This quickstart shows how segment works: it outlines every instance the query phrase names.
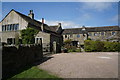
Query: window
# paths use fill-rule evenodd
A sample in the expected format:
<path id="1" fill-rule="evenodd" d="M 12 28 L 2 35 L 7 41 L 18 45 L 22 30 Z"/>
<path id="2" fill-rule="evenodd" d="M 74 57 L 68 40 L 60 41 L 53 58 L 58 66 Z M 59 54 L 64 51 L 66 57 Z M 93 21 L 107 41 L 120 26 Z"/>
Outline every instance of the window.
<path id="1" fill-rule="evenodd" d="M 13 23 L 12 25 L 11 23 L 12 30 L 13 32 L 14 28 Z"/>
<path id="2" fill-rule="evenodd" d="M 35 43 L 39 44 L 42 43 L 42 38 L 34 38 L 36 39 Z"/>
<path id="3" fill-rule="evenodd" d="M 15 44 L 15 38 L 9 38 L 8 37 L 7 42 L 8 45 Z"/>
<path id="4" fill-rule="evenodd" d="M 5 24 L 5 31 L 7 31 L 7 28 Z"/>
<path id="5" fill-rule="evenodd" d="M 112 32 L 112 35 L 115 35 L 115 32 Z"/>
<path id="6" fill-rule="evenodd" d="M 19 24 L 16 24 L 16 26 L 15 30 L 19 30 Z"/>
<path id="7" fill-rule="evenodd" d="M 19 24 L 11 24 L 7 25 L 2 25 L 2 31 L 14 31 L 19 30 Z"/>
<path id="8" fill-rule="evenodd" d="M 71 37 L 74 35 L 70 34 L 70 38 Z"/>
<path id="9" fill-rule="evenodd" d="M 94 36 L 97 36 L 97 33 L 94 33 Z"/>
<path id="10" fill-rule="evenodd" d="M 10 25 L 10 31 L 12 31 L 12 25 Z"/>
<path id="11" fill-rule="evenodd" d="M 67 38 L 67 35 L 65 35 L 65 38 Z"/>
<path id="12" fill-rule="evenodd" d="M 78 34 L 77 37 L 78 38 L 81 36 Z"/>
<path id="13" fill-rule="evenodd" d="M 101 32 L 101 35 L 104 35 L 104 32 Z"/>
<path id="14" fill-rule="evenodd" d="M 2 31 L 5 31 L 5 27 L 6 26 L 2 25 Z"/>
<path id="15" fill-rule="evenodd" d="M 92 36 L 92 34 L 90 33 L 87 34 L 90 36 Z"/>
<path id="16" fill-rule="evenodd" d="M 16 26 L 17 25 L 13 24 L 13 29 L 15 32 L 15 28 Z"/>
<path id="17" fill-rule="evenodd" d="M 10 25 L 6 26 L 8 27 L 8 31 L 10 31 Z"/>

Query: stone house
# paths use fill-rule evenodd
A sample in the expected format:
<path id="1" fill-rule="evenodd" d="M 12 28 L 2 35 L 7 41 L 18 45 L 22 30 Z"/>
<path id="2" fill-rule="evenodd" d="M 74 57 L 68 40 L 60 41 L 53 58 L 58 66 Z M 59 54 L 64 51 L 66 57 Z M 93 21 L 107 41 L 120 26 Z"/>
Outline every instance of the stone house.
<path id="1" fill-rule="evenodd" d="M 63 33 L 63 39 L 64 41 L 68 39 L 71 39 L 72 40 L 72 44 L 73 46 L 77 46 L 80 45 L 78 46 L 82 45 L 80 46 L 84 45 L 84 40 L 87 40 L 89 38 L 92 40 L 108 41 L 118 41 L 116 42 L 120 41 L 120 35 L 119 37 L 120 33 L 120 27 L 118 26 L 110 26 L 96 27 L 87 27 L 83 26 L 82 28 L 76 28 L 64 29 L 62 35 Z"/>
<path id="2" fill-rule="evenodd" d="M 35 37 L 35 42 L 36 44 L 40 43 L 41 40 L 43 44 L 43 46 L 44 46 L 48 45 L 50 49 L 48 50 L 52 52 L 54 50 L 55 52 L 59 52 L 61 51 L 62 41 L 62 28 L 60 23 L 57 24 L 59 25 L 52 26 L 48 26 L 48 25 L 44 23 L 44 18 L 42 18 L 42 22 L 40 22 L 34 19 L 34 15 L 33 10 L 30 10 L 30 14 L 29 12 L 28 16 L 21 13 L 12 9 L 5 17 L 0 23 L 0 38 L 1 42 L 2 42 L 6 43 L 10 45 L 14 45 L 18 42 L 21 42 L 22 43 L 20 35 L 20 31 L 27 28 L 28 27 L 29 27 L 39 30 L 39 32 Z"/>

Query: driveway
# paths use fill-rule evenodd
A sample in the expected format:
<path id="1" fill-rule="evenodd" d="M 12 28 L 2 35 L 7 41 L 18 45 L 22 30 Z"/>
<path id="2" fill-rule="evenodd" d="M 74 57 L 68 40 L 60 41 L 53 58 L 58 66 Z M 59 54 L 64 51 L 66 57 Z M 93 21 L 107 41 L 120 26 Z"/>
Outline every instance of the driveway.
<path id="1" fill-rule="evenodd" d="M 116 52 L 98 52 L 94 53 L 63 53 L 51 55 L 52 58 L 43 63 L 39 65 L 38 66 L 38 67 L 47 71 L 55 75 L 58 75 L 59 77 L 66 78 L 118 78 L 118 53 Z"/>

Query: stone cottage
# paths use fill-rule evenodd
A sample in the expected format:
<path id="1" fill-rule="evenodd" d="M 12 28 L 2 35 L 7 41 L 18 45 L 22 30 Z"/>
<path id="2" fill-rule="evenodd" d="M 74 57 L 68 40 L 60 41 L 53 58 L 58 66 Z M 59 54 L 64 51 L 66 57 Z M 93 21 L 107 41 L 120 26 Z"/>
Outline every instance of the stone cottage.
<path id="1" fill-rule="evenodd" d="M 41 40 L 44 48 L 45 47 L 48 46 L 49 47 L 49 51 L 52 52 L 52 51 L 59 52 L 61 51 L 62 39 L 62 30 L 61 23 L 58 23 L 58 25 L 52 26 L 48 26 L 48 25 L 44 23 L 44 18 L 42 18 L 42 22 L 40 22 L 34 19 L 34 15 L 33 10 L 30 10 L 30 14 L 29 12 L 28 16 L 25 15 L 19 12 L 14 10 L 13 8 L 3 19 L 0 23 L 0 38 L 1 42 L 8 43 L 6 44 L 13 45 L 17 43 L 15 42 L 19 42 L 18 41 L 22 43 L 20 36 L 20 30 L 27 29 L 25 28 L 29 27 L 39 30 L 39 32 L 35 37 L 35 43 L 38 44 Z"/>
<path id="2" fill-rule="evenodd" d="M 72 45 L 75 46 L 83 46 L 84 44 L 84 40 L 88 39 L 89 37 L 90 39 L 96 41 L 94 40 L 107 41 L 114 41 L 119 42 L 120 40 L 120 27 L 118 26 L 109 26 L 95 27 L 86 27 L 84 26 L 80 28 L 74 28 L 64 29 L 62 35 L 63 33 L 63 39 L 64 41 L 70 39 L 72 40 Z"/>

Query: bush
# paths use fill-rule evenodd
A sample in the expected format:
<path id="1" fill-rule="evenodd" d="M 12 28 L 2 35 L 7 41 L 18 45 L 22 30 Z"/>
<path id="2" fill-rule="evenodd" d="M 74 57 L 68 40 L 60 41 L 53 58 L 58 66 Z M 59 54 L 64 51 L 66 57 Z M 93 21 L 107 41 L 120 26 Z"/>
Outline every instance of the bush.
<path id="1" fill-rule="evenodd" d="M 104 49 L 104 43 L 100 41 L 95 41 L 95 50 L 98 52 L 102 52 Z"/>
<path id="2" fill-rule="evenodd" d="M 85 51 L 88 52 L 114 52 L 118 51 L 119 53 L 120 49 L 120 43 L 116 42 L 108 42 L 98 41 L 94 41 L 86 40 L 84 45 L 85 47 Z"/>
<path id="3" fill-rule="evenodd" d="M 35 35 L 37 35 L 39 31 L 35 29 L 31 28 L 27 28 L 25 29 L 24 29 L 20 31 L 22 40 L 23 45 L 24 44 L 34 44 L 35 42 Z"/>
<path id="4" fill-rule="evenodd" d="M 86 53 L 87 52 L 92 52 L 96 51 L 95 46 L 95 41 L 86 40 L 84 45 Z"/>
<path id="5" fill-rule="evenodd" d="M 104 51 L 111 52 L 120 51 L 120 43 L 116 42 L 104 42 L 105 46 L 104 47 Z"/>
<path id="6" fill-rule="evenodd" d="M 81 48 L 77 49 L 76 48 L 76 52 L 81 52 Z"/>
<path id="7" fill-rule="evenodd" d="M 64 48 L 68 50 L 68 52 L 81 52 L 81 48 L 78 48 L 74 46 L 69 45 L 65 45 Z"/>

